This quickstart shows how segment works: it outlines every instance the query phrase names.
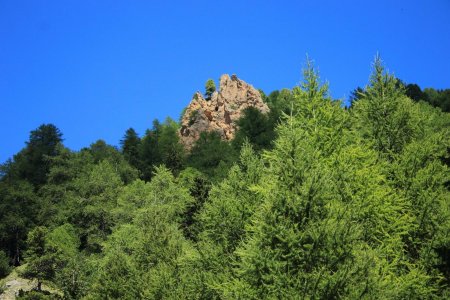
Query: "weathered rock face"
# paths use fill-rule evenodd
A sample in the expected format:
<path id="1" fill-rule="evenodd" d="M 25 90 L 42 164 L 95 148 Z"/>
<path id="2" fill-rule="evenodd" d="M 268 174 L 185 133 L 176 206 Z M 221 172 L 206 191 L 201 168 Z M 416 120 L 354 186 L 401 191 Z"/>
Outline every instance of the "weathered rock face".
<path id="1" fill-rule="evenodd" d="M 269 112 L 269 108 L 263 101 L 259 92 L 252 86 L 239 79 L 234 75 L 230 76 L 225 74 L 221 76 L 219 90 L 213 93 L 211 98 L 208 102 L 199 91 L 196 93 L 187 108 L 181 121 L 180 137 L 182 142 L 187 149 L 191 149 L 196 140 L 199 138 L 201 132 L 208 131 L 214 131 L 218 132 L 222 139 L 228 141 L 234 138 L 236 130 L 236 122 L 243 114 L 243 110 L 249 107 L 254 107 L 264 113 Z"/>

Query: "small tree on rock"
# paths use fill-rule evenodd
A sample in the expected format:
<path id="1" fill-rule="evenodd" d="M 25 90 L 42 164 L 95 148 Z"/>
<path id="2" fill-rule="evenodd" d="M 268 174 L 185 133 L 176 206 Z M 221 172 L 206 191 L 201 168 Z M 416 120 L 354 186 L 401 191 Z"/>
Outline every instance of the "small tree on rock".
<path id="1" fill-rule="evenodd" d="M 205 94 L 206 100 L 210 100 L 212 95 L 216 90 L 216 87 L 213 79 L 208 79 L 205 86 Z"/>

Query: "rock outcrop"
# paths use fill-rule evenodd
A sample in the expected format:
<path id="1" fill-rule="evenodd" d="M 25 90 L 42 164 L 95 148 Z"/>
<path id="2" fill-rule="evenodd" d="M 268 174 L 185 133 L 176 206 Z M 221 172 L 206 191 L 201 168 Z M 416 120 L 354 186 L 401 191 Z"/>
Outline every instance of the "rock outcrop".
<path id="1" fill-rule="evenodd" d="M 269 109 L 262 99 L 259 91 L 252 86 L 241 80 L 234 75 L 230 76 L 226 74 L 221 76 L 219 90 L 213 93 L 210 100 L 206 100 L 200 92 L 195 93 L 183 116 L 181 121 L 180 138 L 186 149 L 190 150 L 195 142 L 199 137 L 201 132 L 208 131 L 215 131 L 226 141 L 233 139 L 236 131 L 236 122 L 243 114 L 243 110 L 249 107 L 254 107 L 264 113 L 268 113 Z"/>

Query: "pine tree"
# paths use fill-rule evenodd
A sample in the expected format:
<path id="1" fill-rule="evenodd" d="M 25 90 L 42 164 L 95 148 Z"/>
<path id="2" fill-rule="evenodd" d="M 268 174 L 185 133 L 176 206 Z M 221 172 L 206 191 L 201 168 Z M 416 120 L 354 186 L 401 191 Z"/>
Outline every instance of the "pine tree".
<path id="1" fill-rule="evenodd" d="M 240 149 L 245 140 L 251 143 L 255 150 L 259 151 L 265 149 L 270 149 L 270 148 L 275 137 L 275 130 L 274 132 L 275 123 L 274 119 L 268 114 L 264 114 L 254 107 L 250 107 L 244 110 L 243 115 L 236 123 L 238 129 L 232 142 L 233 146 L 237 149 Z"/>
<path id="2" fill-rule="evenodd" d="M 131 300 L 138 299 L 142 299 L 140 288 L 142 288 L 141 284 L 138 280 L 138 273 L 135 265 L 130 257 L 121 251 L 116 250 L 108 252 L 106 256 L 101 261 L 99 268 L 96 273 L 95 280 L 91 291 L 85 299 L 127 299 Z"/>
<path id="3" fill-rule="evenodd" d="M 279 128 L 274 150 L 265 154 L 269 168 L 256 189 L 263 198 L 261 208 L 255 215 L 246 240 L 236 251 L 239 257 L 236 278 L 222 287 L 224 297 L 261 299 L 268 298 L 320 298 L 325 299 L 352 298 L 397 298 L 426 297 L 434 291 L 435 286 L 430 285 L 430 277 L 423 270 L 408 262 L 402 255 L 403 241 L 411 225 L 409 217 L 402 214 L 407 204 L 386 184 L 383 165 L 377 165 L 377 153 L 368 149 L 349 129 L 349 114 L 328 97 L 326 85 L 320 85 L 316 72 L 309 64 L 304 73 L 305 80 L 299 89 L 295 89 L 295 100 L 293 113 Z"/>
<path id="4" fill-rule="evenodd" d="M 47 228 L 43 227 L 37 227 L 29 232 L 27 240 L 28 249 L 27 252 L 27 256 L 29 261 L 23 276 L 30 278 L 37 278 L 37 290 L 41 292 L 42 281 L 46 279 L 53 279 L 55 272 L 56 256 L 48 252 L 46 248 L 46 236 L 48 232 Z"/>
<path id="5" fill-rule="evenodd" d="M 225 177 L 229 169 L 236 160 L 236 154 L 233 148 L 230 144 L 222 140 L 217 132 L 202 132 L 199 137 L 187 158 L 186 164 L 202 172 L 213 182 L 219 181 Z"/>
<path id="6" fill-rule="evenodd" d="M 355 103 L 353 111 L 356 118 L 356 126 L 364 138 L 371 142 L 374 148 L 384 157 L 392 161 L 395 155 L 401 152 L 404 146 L 415 137 L 415 129 L 417 125 L 417 118 L 411 109 L 412 103 L 410 99 L 406 97 L 404 87 L 398 84 L 398 80 L 393 75 L 386 73 L 380 57 L 377 56 L 374 63 L 374 69 L 370 79 L 370 83 L 366 88 L 364 94 L 361 94 L 361 99 Z"/>
<path id="7" fill-rule="evenodd" d="M 62 134 L 56 126 L 52 124 L 43 124 L 36 129 L 30 132 L 29 140 L 26 143 L 26 147 L 14 156 L 14 162 L 8 167 L 7 177 L 17 179 L 27 180 L 37 188 L 43 185 L 46 181 L 47 172 L 49 171 L 49 167 L 48 158 L 58 155 L 58 146 L 62 141 Z"/>
<path id="8" fill-rule="evenodd" d="M 23 257 L 23 252 L 28 231 L 32 229 L 35 224 L 37 218 L 39 198 L 34 192 L 34 188 L 32 184 L 26 181 L 20 180 L 13 180 L 6 182 L 0 182 L 0 249 L 6 252 L 8 256 L 11 260 L 13 265 L 17 266 L 20 265 Z"/>
<path id="9" fill-rule="evenodd" d="M 138 135 L 134 129 L 132 128 L 128 128 L 123 138 L 120 142 L 122 147 L 122 152 L 127 162 L 132 166 L 138 169 L 139 169 L 141 163 L 139 153 L 139 149 L 141 141 Z"/>
<path id="10" fill-rule="evenodd" d="M 162 161 L 163 164 L 173 172 L 176 174 L 181 170 L 184 164 L 184 148 L 179 141 L 178 130 L 179 132 L 179 125 L 175 121 L 170 118 L 167 118 L 161 127 L 161 132 L 157 139 L 158 147 Z"/>
<path id="11" fill-rule="evenodd" d="M 213 79 L 208 79 L 205 85 L 205 98 L 206 100 L 210 100 L 212 95 L 216 90 L 216 87 Z"/>
<path id="12" fill-rule="evenodd" d="M 0 278 L 6 277 L 6 275 L 8 275 L 10 271 L 9 258 L 3 250 L 0 250 Z"/>
<path id="13" fill-rule="evenodd" d="M 101 251 L 101 244 L 111 232 L 112 228 L 115 223 L 113 212 L 115 207 L 117 207 L 117 199 L 118 195 L 121 190 L 123 183 L 118 173 L 114 168 L 112 164 L 105 160 L 94 167 L 89 173 L 84 176 L 77 178 L 76 182 L 77 194 L 73 196 L 73 201 L 75 205 L 69 220 L 78 226 L 82 231 L 81 237 L 83 242 L 81 246 L 91 253 L 97 253 Z"/>
<path id="14" fill-rule="evenodd" d="M 151 179 L 154 170 L 154 166 L 161 165 L 162 161 L 161 153 L 158 146 L 158 139 L 161 133 L 161 123 L 157 120 L 153 120 L 153 127 L 151 130 L 147 130 L 146 133 L 141 142 L 140 152 L 140 156 L 142 160 L 141 173 L 141 178 L 147 181 Z"/>

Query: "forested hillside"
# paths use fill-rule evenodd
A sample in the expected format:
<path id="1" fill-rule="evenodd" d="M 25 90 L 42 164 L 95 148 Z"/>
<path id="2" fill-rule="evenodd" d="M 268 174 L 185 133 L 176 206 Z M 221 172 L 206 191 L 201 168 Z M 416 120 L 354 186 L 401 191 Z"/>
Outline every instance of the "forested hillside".
<path id="1" fill-rule="evenodd" d="M 306 63 L 301 84 L 293 89 L 282 89 L 260 97 L 271 110 L 266 113 L 252 107 L 247 108 L 236 124 L 238 129 L 232 141 L 224 141 L 217 132 L 203 132 L 188 151 L 180 141 L 180 123 L 168 118 L 162 123 L 155 121 L 142 137 L 132 127 L 126 131 L 118 149 L 100 140 L 79 151 L 72 151 L 64 146 L 62 132 L 53 124 L 45 124 L 32 131 L 25 147 L 1 167 L 0 196 L 0 279 L 21 265 L 21 277 L 35 279 L 37 290 L 21 293 L 20 299 L 430 299 L 450 299 L 450 211 L 449 174 L 450 123 L 448 90 L 421 89 L 415 84 L 405 84 L 386 71 L 380 59 L 376 57 L 367 87 L 355 89 L 349 108 L 332 99 L 311 62 Z M 58 293 L 41 292 L 41 284 L 52 286 Z M 211 97 L 213 91 L 210 81 L 205 98 Z"/>

